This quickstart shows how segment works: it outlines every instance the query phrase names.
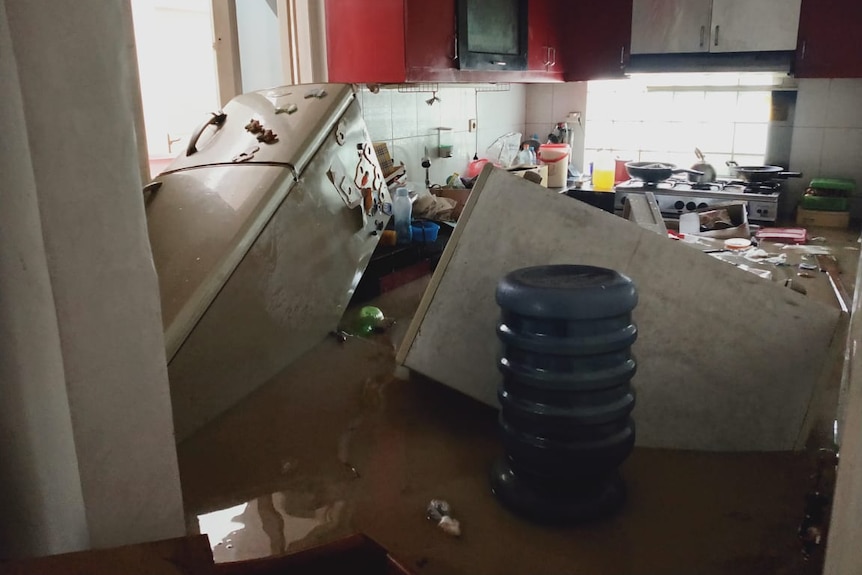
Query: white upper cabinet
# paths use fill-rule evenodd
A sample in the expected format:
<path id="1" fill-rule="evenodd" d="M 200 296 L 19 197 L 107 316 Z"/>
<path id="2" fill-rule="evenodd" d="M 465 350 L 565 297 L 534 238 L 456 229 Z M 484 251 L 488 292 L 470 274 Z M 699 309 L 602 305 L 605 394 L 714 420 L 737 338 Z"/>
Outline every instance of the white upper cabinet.
<path id="1" fill-rule="evenodd" d="M 709 41 L 712 0 L 634 0 L 632 14 L 631 54 L 681 53 L 704 52 L 709 51 Z"/>
<path id="2" fill-rule="evenodd" d="M 797 37 L 801 0 L 633 0 L 632 21 L 631 54 L 651 54 L 721 52 L 783 51 L 795 50 Z"/>
<path id="3" fill-rule="evenodd" d="M 713 0 L 710 52 L 779 51 L 796 50 L 801 0 Z"/>

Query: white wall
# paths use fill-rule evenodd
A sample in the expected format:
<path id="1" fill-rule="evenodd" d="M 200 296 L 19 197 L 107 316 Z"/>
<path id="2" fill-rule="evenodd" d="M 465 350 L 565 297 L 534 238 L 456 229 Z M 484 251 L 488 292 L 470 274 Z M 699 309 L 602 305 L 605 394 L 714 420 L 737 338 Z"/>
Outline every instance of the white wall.
<path id="1" fill-rule="evenodd" d="M 0 387 L 0 507 L 3 511 L 0 529 L 0 556 L 23 556 L 85 548 L 89 542 L 88 531 L 65 383 L 59 331 L 45 249 L 18 76 L 4 2 L 0 2 L 0 98 L 5 103 L 0 108 L 0 173 L 2 179 L 2 209 L 0 214 Z"/>
<path id="2" fill-rule="evenodd" d="M 583 172 L 584 150 L 584 130 L 586 115 L 587 83 L 582 82 L 559 84 L 538 84 L 528 85 L 526 89 L 526 131 L 528 135 L 537 134 L 540 142 L 544 143 L 550 133 L 554 132 L 555 125 L 560 122 L 567 122 L 573 131 L 573 146 L 571 162 L 578 171 Z M 571 112 L 581 112 L 581 124 L 567 120 L 567 115 Z"/>
<path id="3" fill-rule="evenodd" d="M 50 0 L 2 0 L 0 19 L 0 92 L 4 105 L 0 117 L 0 179 L 3 203 L 0 244 L 0 320 L 0 501 L 3 509 L 0 557 L 49 554 L 94 547 L 107 547 L 185 535 L 185 528 L 163 342 L 157 284 L 146 229 L 134 123 L 135 75 L 131 14 L 128 2 L 80 1 L 64 5 L 62 17 L 46 18 L 57 6 Z"/>
<path id="4" fill-rule="evenodd" d="M 431 160 L 430 178 L 432 184 L 445 184 L 446 178 L 455 172 L 463 174 L 477 150 L 480 158 L 485 157 L 485 150 L 496 138 L 508 132 L 524 132 L 526 86 L 512 84 L 507 91 L 491 92 L 479 91 L 474 87 L 463 87 L 455 85 L 441 85 L 436 95 L 442 100 L 430 106 L 424 101 L 433 97 L 431 92 L 403 93 L 393 89 L 383 89 L 375 95 L 364 88 L 360 93 L 360 104 L 372 140 L 387 142 L 393 161 L 405 163 L 409 181 L 424 185 L 425 172 L 420 163 L 426 146 Z M 453 127 L 454 152 L 451 158 L 439 158 L 437 154 L 437 127 Z M 478 119 L 478 132 L 468 132 L 468 119 Z"/>
<path id="5" fill-rule="evenodd" d="M 801 180 L 789 180 L 785 190 L 794 206 L 810 180 L 817 177 L 855 178 L 857 185 L 857 197 L 862 184 L 862 79 L 800 79 L 799 83 L 791 148 L 791 165 L 794 170 L 803 172 L 804 176 Z M 862 202 L 857 198 L 852 204 L 852 216 L 862 217 Z"/>
<path id="6" fill-rule="evenodd" d="M 282 72 L 281 47 L 276 0 L 242 0 L 235 3 L 242 83 L 242 93 L 280 86 L 286 83 Z"/>

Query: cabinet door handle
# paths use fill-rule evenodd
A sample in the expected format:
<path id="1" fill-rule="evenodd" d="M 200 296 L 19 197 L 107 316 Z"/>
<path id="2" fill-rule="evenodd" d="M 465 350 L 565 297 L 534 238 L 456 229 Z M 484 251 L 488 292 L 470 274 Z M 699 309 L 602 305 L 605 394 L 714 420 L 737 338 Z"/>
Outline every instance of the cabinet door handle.
<path id="1" fill-rule="evenodd" d="M 806 52 L 806 41 L 804 41 L 802 42 L 801 51 L 800 60 L 804 60 Z"/>
<path id="2" fill-rule="evenodd" d="M 625 45 L 621 46 L 620 57 L 620 69 L 624 68 L 625 47 L 626 46 L 623 46 Z"/>
<path id="3" fill-rule="evenodd" d="M 549 50 L 552 54 L 550 65 L 552 67 L 556 65 L 556 48 L 554 47 L 550 47 Z"/>
<path id="4" fill-rule="evenodd" d="M 701 48 L 704 47 L 705 35 L 705 27 L 703 24 L 700 28 L 700 40 L 699 45 Z"/>
<path id="5" fill-rule="evenodd" d="M 719 45 L 719 32 L 720 26 L 716 24 L 715 29 L 714 45 L 717 46 Z"/>
<path id="6" fill-rule="evenodd" d="M 454 52 L 453 61 L 458 61 L 459 59 L 459 51 L 458 38 L 457 33 L 454 37 Z"/>
<path id="7" fill-rule="evenodd" d="M 505 66 L 508 64 L 504 61 L 495 61 L 491 60 L 490 63 L 497 66 Z"/>

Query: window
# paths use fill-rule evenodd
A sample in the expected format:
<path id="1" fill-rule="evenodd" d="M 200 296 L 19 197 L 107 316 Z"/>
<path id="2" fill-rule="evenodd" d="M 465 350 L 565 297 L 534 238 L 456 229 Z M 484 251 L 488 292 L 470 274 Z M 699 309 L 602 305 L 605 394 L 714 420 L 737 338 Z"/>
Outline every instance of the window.
<path id="1" fill-rule="evenodd" d="M 732 160 L 741 165 L 763 165 L 766 156 L 773 88 L 780 84 L 782 78 L 770 73 L 714 73 L 710 74 L 652 74 L 636 75 L 624 80 L 591 81 L 588 85 L 585 133 L 585 166 L 589 166 L 599 150 L 610 150 L 617 158 L 632 161 L 660 161 L 688 167 L 697 162 L 694 149 L 699 148 L 721 176 L 729 176 L 726 162 Z"/>

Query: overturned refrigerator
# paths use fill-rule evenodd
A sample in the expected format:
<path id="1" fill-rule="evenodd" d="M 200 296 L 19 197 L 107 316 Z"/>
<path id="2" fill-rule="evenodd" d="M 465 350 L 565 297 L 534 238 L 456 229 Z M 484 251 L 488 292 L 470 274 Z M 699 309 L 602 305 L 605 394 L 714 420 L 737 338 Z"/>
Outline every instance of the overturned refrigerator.
<path id="1" fill-rule="evenodd" d="M 716 259 L 614 215 L 510 175 L 487 165 L 481 173 L 399 350 L 396 362 L 495 408 L 499 406 L 498 344 L 495 331 L 499 313 L 494 291 L 500 279 L 513 270 L 537 265 L 574 264 L 610 268 L 632 278 L 638 288 L 638 307 L 633 313 L 639 336 L 632 348 L 637 358 L 637 374 L 633 379 L 638 405 L 634 413 L 639 447 L 716 451 L 783 451 L 803 448 L 823 379 L 832 373 L 836 352 L 844 346 L 838 335 L 840 310 Z"/>
<path id="2" fill-rule="evenodd" d="M 338 323 L 387 222 L 383 205 L 392 205 L 352 88 L 345 85 L 290 86 L 240 95 L 205 121 L 191 138 L 186 150 L 144 190 L 149 234 L 159 285 L 176 435 L 180 441 L 243 398 L 327 335 Z"/>

